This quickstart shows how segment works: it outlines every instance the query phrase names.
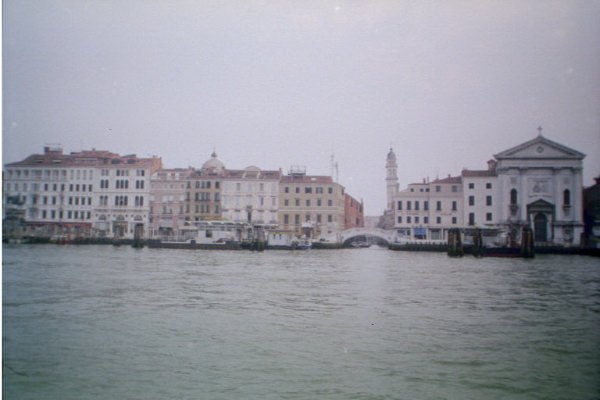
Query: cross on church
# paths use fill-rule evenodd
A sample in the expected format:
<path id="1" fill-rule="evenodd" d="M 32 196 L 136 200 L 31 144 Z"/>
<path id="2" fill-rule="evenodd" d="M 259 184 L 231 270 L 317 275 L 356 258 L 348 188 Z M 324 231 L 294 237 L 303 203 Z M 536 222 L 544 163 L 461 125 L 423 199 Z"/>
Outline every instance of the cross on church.
<path id="1" fill-rule="evenodd" d="M 542 134 L 542 128 L 540 125 L 537 129 L 539 133 L 540 137 Z"/>

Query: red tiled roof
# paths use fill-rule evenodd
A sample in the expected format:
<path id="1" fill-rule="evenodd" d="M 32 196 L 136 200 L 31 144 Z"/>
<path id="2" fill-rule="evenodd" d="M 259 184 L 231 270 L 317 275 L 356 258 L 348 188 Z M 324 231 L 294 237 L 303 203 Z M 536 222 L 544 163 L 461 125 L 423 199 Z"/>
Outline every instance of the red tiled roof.
<path id="1" fill-rule="evenodd" d="M 437 179 L 430 183 L 441 184 L 456 184 L 456 183 L 460 184 L 462 181 L 462 177 L 458 176 L 459 177 L 449 177 L 441 179 Z"/>
<path id="2" fill-rule="evenodd" d="M 291 175 L 281 176 L 281 183 L 312 183 L 325 184 L 329 184 L 333 183 L 332 177 L 328 176 L 313 176 L 301 175 L 297 176 Z"/>
<path id="3" fill-rule="evenodd" d="M 462 172 L 462 176 L 465 177 L 493 177 L 497 176 L 496 172 L 491 170 L 463 170 Z"/>
<path id="4" fill-rule="evenodd" d="M 5 165 L 11 167 L 25 166 L 46 167 L 51 166 L 56 167 L 79 166 L 90 166 L 121 167 L 129 165 L 152 165 L 156 162 L 161 163 L 160 158 L 139 158 L 135 155 L 122 156 L 108 151 L 87 150 L 79 152 L 73 152 L 69 154 L 64 154 L 59 151 L 50 151 L 43 154 L 34 154 L 29 156 L 23 160 Z"/>

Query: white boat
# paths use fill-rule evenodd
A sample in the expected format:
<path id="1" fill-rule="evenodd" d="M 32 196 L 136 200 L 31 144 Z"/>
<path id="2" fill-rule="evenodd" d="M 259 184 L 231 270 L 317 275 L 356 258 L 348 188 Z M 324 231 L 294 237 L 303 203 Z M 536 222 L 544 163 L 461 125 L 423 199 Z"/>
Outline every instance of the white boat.
<path id="1" fill-rule="evenodd" d="M 292 248 L 298 250 L 308 250 L 312 248 L 312 243 L 308 240 L 299 240 L 301 241 L 292 242 Z"/>

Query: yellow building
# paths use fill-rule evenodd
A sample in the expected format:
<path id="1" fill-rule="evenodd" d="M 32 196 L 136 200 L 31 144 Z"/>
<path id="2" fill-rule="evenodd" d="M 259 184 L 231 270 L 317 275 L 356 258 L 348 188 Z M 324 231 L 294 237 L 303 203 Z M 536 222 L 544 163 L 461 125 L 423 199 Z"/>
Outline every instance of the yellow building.
<path id="1" fill-rule="evenodd" d="M 278 223 L 280 229 L 294 232 L 299 235 L 304 234 L 311 237 L 326 236 L 342 231 L 344 227 L 344 186 L 334 182 L 330 176 L 316 176 L 306 175 L 305 167 L 292 167 L 287 175 L 281 177 L 279 188 L 279 202 Z"/>

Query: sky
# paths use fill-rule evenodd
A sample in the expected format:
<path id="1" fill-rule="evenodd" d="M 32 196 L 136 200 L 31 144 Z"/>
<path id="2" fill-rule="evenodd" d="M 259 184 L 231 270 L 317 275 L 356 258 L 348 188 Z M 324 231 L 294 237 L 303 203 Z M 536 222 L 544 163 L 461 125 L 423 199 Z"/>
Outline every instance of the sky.
<path id="1" fill-rule="evenodd" d="M 540 125 L 544 136 L 586 154 L 584 162 L 584 186 L 590 186 L 600 174 L 600 0 L 349 1 L 179 0 L 3 1 L 2 158 L 4 164 L 41 152 L 45 144 L 60 144 L 66 152 L 95 149 L 142 156 L 161 155 L 165 167 L 201 167 L 214 149 L 227 168 L 240 169 L 250 166 L 287 171 L 293 165 L 305 166 L 309 175 L 332 175 L 332 154 L 338 165 L 338 180 L 353 197 L 364 200 L 366 215 L 381 215 L 386 205 L 385 160 L 391 146 L 397 155 L 400 188 L 428 177 L 458 175 L 463 168 L 482 169 L 493 155 L 536 137 Z"/>

